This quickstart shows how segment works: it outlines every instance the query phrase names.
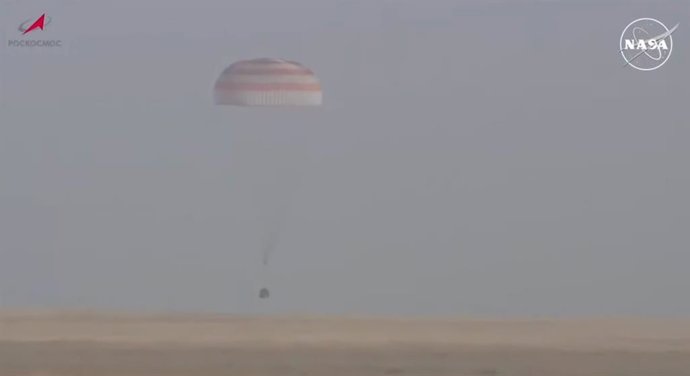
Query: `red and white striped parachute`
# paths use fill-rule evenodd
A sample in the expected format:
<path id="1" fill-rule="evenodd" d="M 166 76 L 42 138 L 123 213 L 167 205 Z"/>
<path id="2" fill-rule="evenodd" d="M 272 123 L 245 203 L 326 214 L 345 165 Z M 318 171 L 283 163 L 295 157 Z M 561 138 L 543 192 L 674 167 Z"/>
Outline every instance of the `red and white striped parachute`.
<path id="1" fill-rule="evenodd" d="M 311 70 L 299 63 L 280 59 L 260 58 L 261 59 L 244 60 L 234 63 L 224 70 L 215 83 L 214 92 L 215 104 L 220 105 L 253 106 L 320 106 L 322 102 L 322 90 L 318 79 Z"/>

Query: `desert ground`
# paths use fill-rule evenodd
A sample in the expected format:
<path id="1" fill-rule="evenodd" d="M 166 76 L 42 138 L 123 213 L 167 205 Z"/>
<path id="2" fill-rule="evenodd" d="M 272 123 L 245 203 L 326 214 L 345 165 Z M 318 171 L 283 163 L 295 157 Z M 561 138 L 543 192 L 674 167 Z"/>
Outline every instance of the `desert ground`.
<path id="1" fill-rule="evenodd" d="M 0 376 L 165 376 L 192 375 L 205 376 L 228 375 L 248 376 L 269 375 L 281 376 L 304 375 L 345 376 L 393 375 L 562 376 L 590 375 L 605 376 L 665 376 L 690 375 L 690 319 L 643 319 L 631 318 L 534 320 L 432 319 L 304 317 L 248 317 L 216 315 L 149 315 L 85 313 L 0 312 Z"/>

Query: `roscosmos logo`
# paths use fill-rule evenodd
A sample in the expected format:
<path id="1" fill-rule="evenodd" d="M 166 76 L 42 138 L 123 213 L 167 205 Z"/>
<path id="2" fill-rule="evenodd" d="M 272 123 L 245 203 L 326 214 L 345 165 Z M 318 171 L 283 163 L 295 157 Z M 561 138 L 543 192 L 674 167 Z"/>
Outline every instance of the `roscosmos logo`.
<path id="1" fill-rule="evenodd" d="M 29 19 L 23 22 L 19 25 L 18 30 L 24 35 L 25 35 L 31 32 L 39 29 L 42 30 L 52 21 L 52 18 L 46 16 L 46 14 L 42 14 L 39 18 L 35 20 Z"/>
<path id="2" fill-rule="evenodd" d="M 47 26 L 51 24 L 52 18 L 48 16 L 45 13 L 36 18 L 27 19 L 20 23 L 16 30 L 22 35 L 18 38 L 8 40 L 7 47 L 14 48 L 61 48 L 64 43 L 61 39 L 40 38 L 44 33 L 35 34 L 36 31 L 47 31 Z M 38 38 L 33 38 L 35 36 Z"/>

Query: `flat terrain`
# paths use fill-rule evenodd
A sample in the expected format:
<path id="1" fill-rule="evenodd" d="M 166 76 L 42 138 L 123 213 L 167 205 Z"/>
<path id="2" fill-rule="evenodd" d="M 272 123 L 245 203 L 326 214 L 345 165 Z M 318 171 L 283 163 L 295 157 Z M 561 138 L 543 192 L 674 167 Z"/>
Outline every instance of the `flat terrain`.
<path id="1" fill-rule="evenodd" d="M 611 376 L 663 376 L 690 375 L 690 320 L 617 319 L 565 320 L 392 319 L 372 318 L 245 317 L 204 315 L 139 315 L 72 313 L 24 313 L 0 313 L 0 376 L 122 376 L 193 375 L 204 376 L 227 375 L 311 375 L 346 376 L 391 375 L 565 376 L 586 375 Z"/>

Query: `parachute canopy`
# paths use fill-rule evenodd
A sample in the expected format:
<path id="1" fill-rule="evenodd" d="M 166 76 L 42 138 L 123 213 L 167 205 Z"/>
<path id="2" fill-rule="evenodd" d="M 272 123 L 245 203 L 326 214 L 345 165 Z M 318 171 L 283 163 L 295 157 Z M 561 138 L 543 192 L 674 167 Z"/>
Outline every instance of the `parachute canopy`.
<path id="1" fill-rule="evenodd" d="M 322 90 L 318 79 L 310 69 L 297 62 L 270 58 L 262 58 L 258 59 L 237 61 L 225 69 L 215 83 L 214 92 L 215 105 L 252 106 L 320 106 L 322 102 Z"/>

